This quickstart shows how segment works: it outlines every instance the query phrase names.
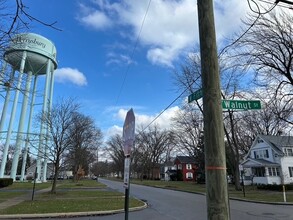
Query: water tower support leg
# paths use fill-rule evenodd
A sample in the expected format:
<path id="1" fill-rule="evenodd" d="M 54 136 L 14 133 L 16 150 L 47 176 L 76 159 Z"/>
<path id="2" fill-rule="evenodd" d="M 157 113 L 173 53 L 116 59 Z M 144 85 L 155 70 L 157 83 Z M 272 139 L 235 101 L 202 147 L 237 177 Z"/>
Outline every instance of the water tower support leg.
<path id="1" fill-rule="evenodd" d="M 41 182 L 41 171 L 42 161 L 44 158 L 45 150 L 44 143 L 44 139 L 46 123 L 43 119 L 41 122 L 40 135 L 39 145 L 37 163 L 37 181 L 40 182 Z M 50 74 L 52 61 L 49 58 L 48 60 L 46 72 L 46 82 L 45 87 L 43 100 L 42 117 L 45 116 L 47 116 L 48 96 L 48 91 L 50 79 Z"/>
<path id="2" fill-rule="evenodd" d="M 18 101 L 19 94 L 22 80 L 23 73 L 27 54 L 24 50 L 21 62 L 19 74 L 18 81 L 15 93 L 14 100 L 12 108 L 12 111 L 9 123 L 6 140 L 4 147 L 3 156 L 1 164 L 0 173 L 0 178 L 4 176 L 4 173 L 7 160 L 7 155 L 11 137 L 13 125 L 15 117 Z"/>
<path id="3" fill-rule="evenodd" d="M 25 146 L 23 154 L 22 168 L 21 171 L 21 181 L 23 181 L 24 180 L 26 164 L 27 156 L 29 150 L 30 138 L 31 123 L 33 112 L 34 105 L 36 93 L 36 89 L 37 83 L 38 75 L 35 75 L 34 80 L 32 96 L 30 107 L 29 119 L 28 120 L 27 133 L 25 142 Z"/>
<path id="4" fill-rule="evenodd" d="M 16 143 L 16 147 L 13 159 L 10 177 L 14 180 L 16 179 L 17 170 L 19 159 L 20 152 L 22 148 L 24 139 L 24 124 L 26 116 L 28 102 L 30 87 L 31 85 L 32 73 L 30 70 L 28 73 L 25 91 L 23 97 L 21 112 L 18 129 Z"/>

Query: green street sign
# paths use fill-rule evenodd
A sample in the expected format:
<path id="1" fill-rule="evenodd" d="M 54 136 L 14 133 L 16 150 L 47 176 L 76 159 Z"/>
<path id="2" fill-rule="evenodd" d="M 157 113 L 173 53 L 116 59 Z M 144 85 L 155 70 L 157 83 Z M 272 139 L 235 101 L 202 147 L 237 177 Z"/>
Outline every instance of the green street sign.
<path id="1" fill-rule="evenodd" d="M 261 102 L 258 100 L 249 101 L 241 100 L 222 100 L 222 108 L 224 109 L 241 110 L 254 110 L 261 109 Z"/>
<path id="2" fill-rule="evenodd" d="M 196 91 L 195 92 L 188 96 L 188 103 L 193 102 L 191 101 L 197 100 L 203 97 L 203 91 L 204 90 L 200 89 Z"/>

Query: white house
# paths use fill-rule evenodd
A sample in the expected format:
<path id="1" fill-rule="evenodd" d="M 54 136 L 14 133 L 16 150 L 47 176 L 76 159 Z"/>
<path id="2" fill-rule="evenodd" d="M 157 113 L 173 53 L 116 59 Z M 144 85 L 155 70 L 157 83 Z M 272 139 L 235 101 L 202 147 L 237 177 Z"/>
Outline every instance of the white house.
<path id="1" fill-rule="evenodd" d="M 293 184 L 293 137 L 289 136 L 280 136 L 258 135 L 254 141 L 249 151 L 241 165 L 244 171 L 244 178 L 246 181 L 246 185 L 247 183 L 260 184 Z"/>
<path id="2" fill-rule="evenodd" d="M 160 177 L 161 175 L 161 180 L 169 181 L 171 180 L 171 176 L 175 174 L 177 174 L 176 166 L 174 164 L 174 158 L 170 158 L 168 162 L 167 160 L 161 167 L 161 172 Z"/>
<path id="3" fill-rule="evenodd" d="M 73 171 L 67 171 L 62 167 L 59 172 L 59 174 L 58 178 L 65 179 L 66 179 L 73 175 L 72 172 Z M 34 163 L 27 169 L 27 173 L 26 178 L 29 179 L 33 178 L 35 173 L 36 167 L 36 163 Z M 54 167 L 53 163 L 48 163 L 47 166 L 47 173 L 46 171 L 47 176 L 46 177 L 47 179 L 51 179 L 53 177 L 54 173 Z M 43 166 L 41 166 L 41 177 L 43 174 Z"/>

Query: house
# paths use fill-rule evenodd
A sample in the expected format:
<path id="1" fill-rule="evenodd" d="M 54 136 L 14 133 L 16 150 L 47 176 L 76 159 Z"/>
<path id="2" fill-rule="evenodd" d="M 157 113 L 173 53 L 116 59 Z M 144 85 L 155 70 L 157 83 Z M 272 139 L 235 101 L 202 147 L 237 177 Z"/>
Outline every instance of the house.
<path id="1" fill-rule="evenodd" d="M 241 165 L 243 168 L 245 184 L 293 184 L 293 136 L 280 136 L 258 135 L 255 139 L 249 151 Z"/>
<path id="2" fill-rule="evenodd" d="M 161 180 L 169 181 L 172 180 L 177 179 L 177 173 L 176 166 L 175 167 L 174 162 L 175 158 L 170 158 L 170 159 L 163 164 L 162 163 L 161 170 Z M 175 177 L 176 175 L 176 178 L 173 177 Z"/>
<path id="3" fill-rule="evenodd" d="M 196 179 L 196 175 L 197 165 L 195 159 L 191 157 L 187 156 L 177 156 L 174 161 L 175 166 L 177 171 L 177 180 L 190 181 L 195 181 Z"/>
<path id="4" fill-rule="evenodd" d="M 34 163 L 29 167 L 27 169 L 26 179 L 33 179 L 35 174 L 37 164 L 35 163 Z M 49 178 L 53 173 L 54 167 L 53 169 L 53 164 L 51 163 L 47 163 L 47 169 L 46 176 L 47 174 L 47 179 L 49 179 Z M 42 161 L 41 172 L 40 177 L 44 176 L 43 175 L 43 163 Z"/>
<path id="5" fill-rule="evenodd" d="M 26 180 L 27 179 L 33 179 L 34 177 L 35 172 L 37 163 L 33 163 L 27 170 Z M 71 176 L 73 176 L 72 171 L 67 171 L 63 168 L 61 168 L 59 172 L 59 174 L 58 178 L 61 179 L 66 179 L 70 177 Z M 53 177 L 54 173 L 54 167 L 53 163 L 47 163 L 47 168 L 46 177 L 47 179 L 51 179 Z M 43 173 L 43 163 L 41 167 L 41 172 L 40 177 L 42 177 Z"/>

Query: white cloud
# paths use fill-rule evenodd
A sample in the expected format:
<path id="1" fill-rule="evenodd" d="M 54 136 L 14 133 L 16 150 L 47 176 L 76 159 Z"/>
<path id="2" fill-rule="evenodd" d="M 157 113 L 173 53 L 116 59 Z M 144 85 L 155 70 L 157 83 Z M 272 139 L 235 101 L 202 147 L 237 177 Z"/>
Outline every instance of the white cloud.
<path id="1" fill-rule="evenodd" d="M 160 129 L 170 129 L 171 127 L 172 120 L 171 120 L 175 115 L 180 110 L 178 106 L 175 106 L 170 108 L 165 111 L 153 122 L 152 121 L 160 114 L 158 113 L 154 115 L 143 114 L 139 113 L 134 110 L 136 123 L 136 129 L 142 129 L 149 125 L 152 122 L 151 126 L 157 125 Z M 105 133 L 105 137 L 109 137 L 114 134 L 118 134 L 122 135 L 123 125 L 128 109 L 124 108 L 120 108 L 116 113 L 114 117 L 116 120 L 120 121 L 121 125 L 122 126 L 119 126 L 115 125 L 109 128 Z"/>
<path id="2" fill-rule="evenodd" d="M 98 11 L 95 12 L 86 16 L 82 17 L 81 22 L 82 22 L 87 25 L 93 27 L 97 29 L 103 29 L 111 26 L 112 23 L 110 19 L 104 14 Z"/>
<path id="3" fill-rule="evenodd" d="M 106 141 L 109 137 L 119 134 L 117 135 L 122 135 L 123 129 L 123 128 L 116 125 L 115 125 L 111 127 L 104 132 L 104 136 L 106 137 Z"/>
<path id="4" fill-rule="evenodd" d="M 168 1 L 162 0 L 154 0 L 152 1 L 141 32 L 140 33 L 142 22 L 149 2 L 148 0 L 124 0 L 117 2 L 113 2 L 109 0 L 96 0 L 94 7 L 87 8 L 88 13 L 82 19 L 87 21 L 88 24 L 100 26 L 100 23 L 111 24 L 113 28 L 119 29 L 121 35 L 126 36 L 134 41 L 140 32 L 139 42 L 143 46 L 147 48 L 146 56 L 152 64 L 158 64 L 166 66 L 172 66 L 172 64 L 182 53 L 192 51 L 199 41 L 198 32 L 197 5 L 195 0 L 172 0 Z M 245 16 L 248 9 L 247 1 L 231 0 L 216 0 L 214 4 L 217 35 L 218 41 L 238 31 L 241 25 L 241 21 Z M 99 19 L 86 19 L 90 17 L 102 17 Z M 121 31 L 120 27 L 126 27 L 126 29 Z"/>
<path id="5" fill-rule="evenodd" d="M 91 27 L 98 30 L 105 29 L 112 26 L 113 23 L 109 17 L 103 12 L 98 10 L 94 10 L 94 9 L 87 6 L 83 4 L 80 4 L 79 6 L 81 14 L 77 18 L 81 23 L 89 27 Z"/>
<path id="6" fill-rule="evenodd" d="M 55 81 L 58 82 L 63 83 L 70 82 L 74 84 L 79 86 L 83 86 L 87 85 L 87 81 L 85 75 L 77 69 L 70 68 L 66 67 L 68 68 L 62 68 L 55 70 L 54 74 L 55 76 Z"/>

